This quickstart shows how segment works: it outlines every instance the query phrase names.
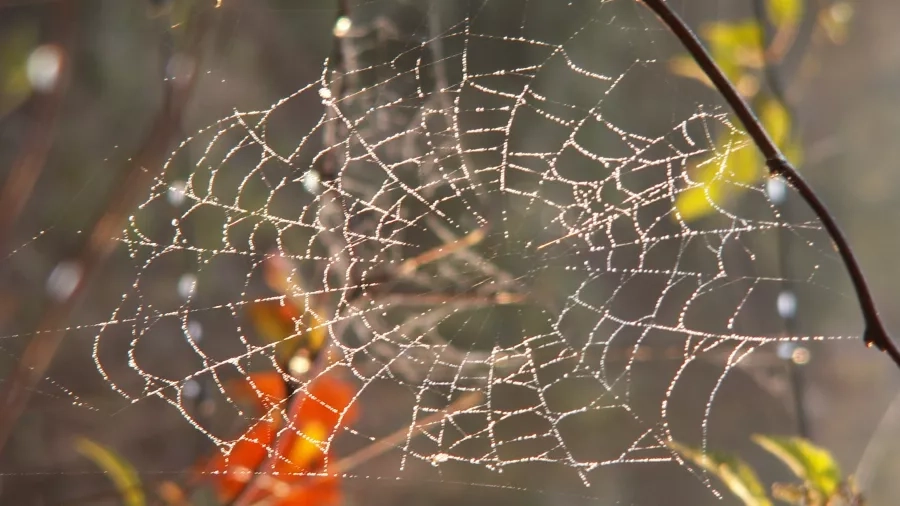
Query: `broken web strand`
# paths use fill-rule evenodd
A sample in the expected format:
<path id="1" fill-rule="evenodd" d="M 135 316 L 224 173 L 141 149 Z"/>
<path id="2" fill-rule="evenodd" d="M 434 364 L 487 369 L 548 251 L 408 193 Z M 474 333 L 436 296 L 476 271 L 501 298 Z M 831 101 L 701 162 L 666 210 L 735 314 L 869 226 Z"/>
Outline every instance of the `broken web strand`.
<path id="1" fill-rule="evenodd" d="M 341 108 L 332 118 L 326 114 L 300 144 L 298 153 L 328 125 L 343 125 L 326 149 L 344 153 L 336 183 L 322 182 L 346 215 L 339 223 L 325 222 L 316 203 L 305 204 L 301 218 L 288 219 L 272 208 L 252 208 L 239 197 L 250 194 L 253 181 L 272 164 L 301 165 L 302 156 L 282 156 L 262 131 L 268 118 L 287 105 L 287 99 L 269 110 L 236 114 L 211 127 L 212 138 L 186 188 L 186 209 L 163 242 L 139 218 L 164 201 L 171 184 L 163 179 L 131 225 L 132 237 L 126 240 L 140 267 L 134 297 L 147 302 L 135 310 L 124 304 L 99 335 L 94 357 L 110 384 L 132 400 L 163 397 L 225 451 L 234 441 L 211 430 L 183 408 L 186 381 L 210 377 L 212 389 L 226 395 L 228 376 L 248 377 L 256 356 L 270 361 L 275 343 L 258 344 L 240 324 L 244 307 L 265 299 L 252 292 L 262 260 L 268 252 L 237 232 L 242 223 L 259 220 L 255 230 L 274 225 L 280 252 L 298 264 L 317 264 L 323 288 L 311 290 L 337 296 L 339 308 L 329 320 L 337 362 L 329 367 L 358 378 L 360 401 L 381 381 L 399 385 L 416 395 L 398 469 L 413 472 L 414 462 L 441 469 L 457 462 L 492 469 L 548 463 L 570 469 L 582 477 L 596 467 L 674 459 L 664 444 L 673 435 L 667 421 L 675 388 L 703 355 L 724 349 L 729 372 L 745 355 L 736 351 L 775 341 L 767 336 L 693 327 L 692 307 L 717 288 L 716 273 L 729 277 L 725 248 L 730 240 L 774 228 L 807 228 L 774 220 L 743 223 L 732 208 L 719 210 L 731 223 L 719 229 L 677 231 L 657 236 L 654 228 L 671 221 L 669 211 L 654 208 L 682 190 L 680 172 L 689 159 L 727 159 L 714 153 L 710 136 L 690 130 L 733 129 L 721 112 L 699 112 L 662 135 L 631 132 L 606 113 L 600 122 L 632 152 L 612 157 L 576 137 L 613 99 L 595 109 L 533 86 L 555 63 L 591 80 L 612 98 L 651 62 L 640 58 L 607 75 L 583 69 L 567 49 L 574 39 L 549 43 L 522 36 L 505 39 L 480 32 L 473 18 L 440 35 L 441 42 L 464 41 L 461 57 L 451 49 L 440 59 L 449 66 L 482 52 L 487 44 L 500 41 L 529 48 L 543 56 L 536 62 L 501 71 L 468 68 L 432 101 L 428 85 L 391 90 L 408 79 L 421 82 L 432 64 L 419 57 L 408 72 L 386 63 L 370 67 L 382 73 L 374 87 L 326 97 L 326 109 Z M 490 334 L 490 319 L 464 318 L 456 334 L 441 324 L 474 311 L 461 300 L 467 289 L 498 284 L 503 271 L 512 295 L 542 281 L 542 264 L 583 277 L 570 293 L 526 294 L 552 300 L 527 306 L 544 312 L 543 332 L 512 329 L 515 338 L 484 344 L 467 342 L 465 334 Z M 237 299 L 210 306 L 197 294 L 170 311 L 154 308 L 154 266 L 185 252 L 201 261 L 239 255 L 249 259 Z M 628 412 L 642 429 L 618 456 L 603 460 L 578 457 L 575 434 L 561 427 L 568 418 L 597 407 Z M 678 369 L 672 375 L 661 413 L 637 409 L 641 356 L 659 331 L 686 335 Z M 163 332 L 155 324 L 173 319 L 202 365 L 180 376 L 155 372 L 159 364 L 144 360 L 138 346 Z M 238 348 L 225 358 L 189 339 L 190 320 L 217 311 L 234 324 Z M 486 401 L 440 418 L 434 451 L 419 444 L 430 437 L 413 426 L 434 411 L 432 396 L 449 391 L 452 396 L 468 391 L 488 391 Z M 135 343 L 128 350 L 128 361 L 146 386 L 136 391 L 120 388 L 115 377 L 122 358 L 102 355 L 100 348 L 122 324 L 132 326 Z M 517 129 L 531 110 L 553 127 L 573 130 L 554 149 L 526 150 Z M 641 317 L 623 316 L 617 302 L 628 297 L 628 284 L 643 277 L 664 277 L 664 289 L 651 296 L 654 308 Z M 180 232 L 204 207 L 225 210 L 221 245 L 211 248 Z M 481 193 L 497 203 L 501 220 L 490 220 L 483 240 L 411 269 L 405 261 L 475 233 L 494 212 L 477 197 Z M 559 146 L 566 143 L 584 155 L 587 165 L 613 168 L 604 183 L 579 181 Z M 324 247 L 300 251 L 286 239 L 291 226 L 311 231 L 313 239 L 331 234 L 340 239 L 335 253 L 323 254 Z M 559 387 L 569 388 L 576 377 L 602 390 L 595 398 L 576 407 L 556 408 Z M 243 172 L 236 198 L 216 185 L 246 161 L 239 158 L 249 149 L 259 149 L 259 161 Z M 525 436 L 508 436 L 500 426 L 530 412 L 549 426 Z M 399 133 L 374 127 L 380 113 L 411 112 L 422 117 L 401 124 Z M 513 410 L 500 406 L 511 386 L 537 393 L 534 404 Z M 714 272 L 698 271 L 685 264 L 700 241 L 708 242 Z M 551 441 L 550 446 L 512 459 L 502 453 L 522 438 Z M 411 270 L 412 286 L 376 276 L 386 263 Z M 667 174 L 659 184 L 629 185 L 628 176 L 666 168 Z M 399 160 L 431 160 L 420 180 L 408 178 Z M 448 300 L 428 309 L 409 310 L 410 299 L 439 295 Z M 622 194 L 617 207 L 594 209 L 603 188 Z M 473 128 L 470 115 L 499 113 L 498 126 Z M 693 277 L 702 280 L 693 292 L 672 303 L 668 297 Z M 674 242 L 677 261 L 664 267 L 653 254 Z M 281 191 L 310 172 L 306 168 L 283 186 L 273 185 L 267 200 L 276 201 Z M 612 367 L 619 342 L 628 343 L 625 368 Z M 576 325 L 583 309 L 593 319 L 582 340 Z M 599 299 L 593 291 L 616 275 L 613 290 Z M 333 88 L 325 78 L 294 96 Z M 682 310 L 675 324 L 662 321 L 673 303 Z M 615 223 L 627 223 L 638 235 L 621 238 Z M 405 311 L 400 329 L 382 312 Z M 727 313 L 742 315 L 749 289 Z M 359 429 L 341 427 L 328 436 L 330 442 Z M 411 145 L 391 153 L 391 140 L 406 138 Z M 452 127 L 431 126 L 421 111 L 431 114 Z M 727 373 L 723 373 L 711 391 L 705 425 L 713 399 Z M 485 443 L 482 455 L 465 447 L 467 442 Z M 528 176 L 539 180 L 537 188 L 522 184 Z M 405 211 L 407 206 L 425 208 L 421 215 Z M 367 67 L 344 75 L 365 77 Z M 476 295 L 497 297 L 501 292 L 486 290 Z M 599 362 L 590 356 L 597 347 L 603 351 Z M 217 142 L 227 147 L 215 161 Z M 518 254 L 523 265 L 505 265 Z M 372 275 L 354 279 L 355 268 Z M 373 173 L 384 175 L 382 180 L 365 179 Z M 203 182 L 207 163 L 213 175 Z M 429 136 L 433 147 L 417 143 Z M 224 405 L 239 404 L 225 395 Z M 642 209 L 652 219 L 641 222 Z M 380 95 L 384 102 L 365 103 Z M 362 102 L 361 110 L 344 110 Z"/>

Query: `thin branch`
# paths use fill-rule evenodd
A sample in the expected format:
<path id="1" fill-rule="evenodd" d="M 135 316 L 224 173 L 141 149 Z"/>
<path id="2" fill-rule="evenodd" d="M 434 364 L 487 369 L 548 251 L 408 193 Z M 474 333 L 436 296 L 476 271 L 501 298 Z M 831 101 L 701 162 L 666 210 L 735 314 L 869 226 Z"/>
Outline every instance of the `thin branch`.
<path id="1" fill-rule="evenodd" d="M 642 0 L 663 22 L 680 41 L 731 107 L 758 148 L 764 155 L 770 174 L 783 177 L 800 195 L 812 209 L 831 237 L 848 270 L 860 304 L 865 322 L 863 340 L 868 347 L 875 346 L 889 355 L 896 365 L 900 368 L 900 351 L 894 343 L 878 313 L 875 303 L 861 269 L 843 233 L 822 201 L 785 157 L 766 131 L 751 109 L 706 50 L 696 35 L 670 7 L 665 0 Z"/>
<path id="2" fill-rule="evenodd" d="M 474 407 L 484 400 L 482 392 L 472 392 L 464 395 L 442 410 L 426 417 L 415 424 L 411 435 L 409 427 L 404 427 L 349 456 L 339 460 L 327 468 L 330 474 L 339 475 L 349 472 L 360 465 L 398 446 L 409 439 L 423 433 L 431 426 L 440 422 L 446 418 L 451 417 Z"/>

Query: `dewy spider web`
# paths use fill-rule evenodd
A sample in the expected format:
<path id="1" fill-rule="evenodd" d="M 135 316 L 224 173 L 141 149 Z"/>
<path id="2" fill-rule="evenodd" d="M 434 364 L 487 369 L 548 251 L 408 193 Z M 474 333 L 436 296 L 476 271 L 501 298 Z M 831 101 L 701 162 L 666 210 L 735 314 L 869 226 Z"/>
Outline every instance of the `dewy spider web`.
<path id="1" fill-rule="evenodd" d="M 633 0 L 565 3 L 533 0 L 525 3 L 485 2 L 470 10 L 434 5 L 408 37 L 379 3 L 360 5 L 341 43 L 341 66 L 326 64 L 321 79 L 262 111 L 235 112 L 183 141 L 122 237 L 138 273 L 118 309 L 95 337 L 95 365 L 112 388 L 132 401 L 163 398 L 227 456 L 255 416 L 230 395 L 228 383 L 260 370 L 280 369 L 302 395 L 314 378 L 330 374 L 353 379 L 364 422 L 340 425 L 323 439 L 304 433 L 331 456 L 364 447 L 399 429 L 403 433 L 380 458 L 386 463 L 364 473 L 375 477 L 420 476 L 432 467 L 442 474 L 469 465 L 464 482 L 528 485 L 496 478 L 552 466 L 589 486 L 610 465 L 679 461 L 667 445 L 673 438 L 706 444 L 718 395 L 731 371 L 759 348 L 778 341 L 819 340 L 838 336 L 784 336 L 774 304 L 784 282 L 791 285 L 802 303 L 847 303 L 840 266 L 827 235 L 810 213 L 784 221 L 773 198 L 779 182 L 752 181 L 730 170 L 734 153 L 754 148 L 745 141 L 717 142 L 741 133 L 712 95 L 670 76 L 664 62 L 675 42 L 650 14 Z M 262 301 L 301 302 L 329 332 L 327 350 L 308 373 L 287 368 L 275 346 L 302 339 L 308 329 L 298 321 L 295 333 L 282 342 L 266 343 L 248 321 L 249 308 Z M 691 176 L 710 166 L 728 195 L 708 194 L 715 211 L 707 218 L 684 221 L 673 203 L 684 192 L 703 185 Z M 776 247 L 780 240 L 800 261 L 787 280 L 778 272 Z M 286 267 L 285 294 L 267 289 L 266 266 L 275 261 Z M 672 417 L 679 397 L 702 399 L 698 413 Z M 210 417 L 194 401 L 199 388 L 218 411 Z M 322 114 L 306 127 L 300 114 L 318 107 Z M 324 472 L 346 473 L 330 456 Z"/>

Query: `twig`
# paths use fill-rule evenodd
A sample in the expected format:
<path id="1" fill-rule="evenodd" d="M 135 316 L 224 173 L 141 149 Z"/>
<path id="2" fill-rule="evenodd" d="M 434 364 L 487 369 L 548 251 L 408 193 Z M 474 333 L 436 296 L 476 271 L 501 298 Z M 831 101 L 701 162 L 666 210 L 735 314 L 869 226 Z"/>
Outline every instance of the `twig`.
<path id="1" fill-rule="evenodd" d="M 327 468 L 329 473 L 337 475 L 346 473 L 364 463 L 396 447 L 410 437 L 410 428 L 404 427 L 391 434 L 371 444 L 351 455 L 338 461 Z M 483 394 L 479 392 L 471 392 L 461 397 L 444 409 L 426 417 L 417 423 L 413 428 L 412 435 L 414 437 L 420 434 L 429 426 L 439 422 L 444 419 L 476 406 L 483 398 Z"/>
<path id="2" fill-rule="evenodd" d="M 170 79 L 166 81 L 162 106 L 146 138 L 129 163 L 126 176 L 109 202 L 105 212 L 95 224 L 79 256 L 80 276 L 72 291 L 61 299 L 52 303 L 42 316 L 38 328 L 0 394 L 0 451 L 8 439 L 16 422 L 23 412 L 35 386 L 44 376 L 66 334 L 64 324 L 77 305 L 92 280 L 96 277 L 118 244 L 116 239 L 139 196 L 160 172 L 172 138 L 180 125 L 184 108 L 196 79 L 199 60 L 199 46 L 207 25 L 206 13 L 197 11 L 197 27 L 190 34 L 187 49 L 196 69 L 182 79 Z"/>
<path id="3" fill-rule="evenodd" d="M 315 169 L 323 181 L 334 181 L 338 175 L 338 158 L 333 143 L 329 143 L 337 134 L 332 115 L 335 111 L 329 110 L 329 121 L 326 126 L 325 139 L 325 147 L 331 150 L 328 154 L 320 159 L 321 163 L 317 165 Z M 344 72 L 344 59 L 342 47 L 343 41 L 341 36 L 334 34 L 329 63 L 332 72 Z M 342 76 L 337 79 L 330 75 L 331 83 L 331 94 L 335 101 L 333 107 L 337 107 L 337 101 L 345 95 L 346 79 Z M 342 18 L 349 17 L 349 0 L 338 0 L 335 24 Z"/>
<path id="4" fill-rule="evenodd" d="M 425 265 L 434 262 L 463 249 L 466 249 L 477 244 L 483 240 L 486 234 L 484 229 L 477 229 L 462 238 L 456 240 L 431 249 L 415 257 L 410 258 L 403 262 L 397 270 L 397 275 L 402 276 L 408 275 Z"/>
<path id="5" fill-rule="evenodd" d="M 884 324 L 879 315 L 863 273 L 843 233 L 824 204 L 793 166 L 787 160 L 768 134 L 751 109 L 709 54 L 695 34 L 669 6 L 665 0 L 642 0 L 663 22 L 678 39 L 728 103 L 766 159 L 770 174 L 783 177 L 800 195 L 816 214 L 833 241 L 848 270 L 860 304 L 865 322 L 863 341 L 868 347 L 875 346 L 888 354 L 898 367 L 900 367 L 900 352 L 890 337 Z"/>

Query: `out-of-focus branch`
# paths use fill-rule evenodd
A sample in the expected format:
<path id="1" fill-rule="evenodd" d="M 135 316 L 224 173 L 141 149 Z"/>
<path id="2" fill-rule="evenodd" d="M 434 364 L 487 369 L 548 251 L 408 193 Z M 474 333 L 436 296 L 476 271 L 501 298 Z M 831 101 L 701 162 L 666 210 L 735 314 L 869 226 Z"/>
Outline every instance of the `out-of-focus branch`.
<path id="1" fill-rule="evenodd" d="M 687 25 L 669 6 L 666 0 L 640 0 L 652 10 L 679 40 L 736 114 L 756 146 L 764 156 L 771 175 L 780 175 L 796 190 L 817 216 L 830 236 L 847 269 L 853 283 L 866 325 L 863 335 L 864 343 L 868 346 L 875 346 L 889 355 L 900 369 L 900 351 L 892 340 L 878 312 L 873 298 L 858 262 L 842 231 L 822 201 L 778 148 L 750 107 L 709 54 L 696 35 Z"/>
<path id="2" fill-rule="evenodd" d="M 118 244 L 117 238 L 139 197 L 160 173 L 171 142 L 181 123 L 184 110 L 198 75 L 200 44 L 211 20 L 203 8 L 195 12 L 195 22 L 187 36 L 184 55 L 193 63 L 193 70 L 186 75 L 164 81 L 164 94 L 162 104 L 145 139 L 126 167 L 124 177 L 111 198 L 104 213 L 95 224 L 89 234 L 76 263 L 80 275 L 73 289 L 65 296 L 49 305 L 41 317 L 38 328 L 22 355 L 15 369 L 0 389 L 0 451 L 4 446 L 23 411 L 35 386 L 44 376 L 66 334 L 65 324 L 92 280 L 97 276 Z"/>
<path id="3" fill-rule="evenodd" d="M 753 0 L 752 5 L 755 18 L 760 27 L 759 34 L 760 53 L 764 55 L 762 59 L 762 69 L 767 87 L 772 97 L 789 113 L 792 129 L 796 130 L 795 114 L 786 98 L 780 72 L 785 55 L 792 47 L 797 31 L 795 26 L 789 31 L 793 34 L 787 46 L 779 46 L 779 41 L 784 42 L 784 37 L 779 37 L 778 33 L 786 33 L 784 29 L 779 30 L 773 37 L 771 24 L 767 15 L 764 0 Z M 809 438 L 810 432 L 804 393 L 805 376 L 802 369 L 803 366 L 789 358 L 784 362 L 787 369 L 797 426 L 797 433 L 803 437 Z M 778 251 L 778 263 L 780 275 L 779 288 L 780 293 L 791 293 L 789 251 L 783 238 L 779 234 L 777 247 Z M 793 314 L 781 315 L 786 335 L 795 335 L 796 320 Z M 791 213 L 790 199 L 786 198 L 780 203 L 776 203 L 782 216 L 788 219 Z M 791 132 L 791 136 L 796 132 Z"/>
<path id="4" fill-rule="evenodd" d="M 45 47 L 55 56 L 57 66 L 52 87 L 48 90 L 36 90 L 31 105 L 35 110 L 28 132 L 19 152 L 12 165 L 0 194 L 0 248 L 9 250 L 7 243 L 12 228 L 20 215 L 33 190 L 35 184 L 43 170 L 55 136 L 62 103 L 70 80 L 71 57 L 75 40 L 76 25 L 75 18 L 77 13 L 73 7 L 74 2 L 66 0 L 59 3 L 54 16 L 54 22 L 56 33 L 52 42 L 45 43 Z"/>

